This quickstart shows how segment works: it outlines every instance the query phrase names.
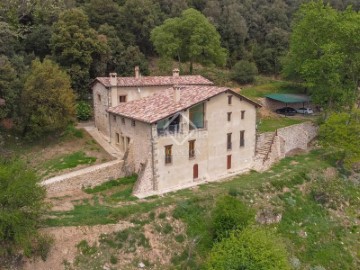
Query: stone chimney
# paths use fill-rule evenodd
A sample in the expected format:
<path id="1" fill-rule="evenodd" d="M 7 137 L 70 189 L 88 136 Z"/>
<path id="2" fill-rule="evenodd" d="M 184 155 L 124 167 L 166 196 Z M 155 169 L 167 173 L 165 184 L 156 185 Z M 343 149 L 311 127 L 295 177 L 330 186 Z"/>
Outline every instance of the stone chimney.
<path id="1" fill-rule="evenodd" d="M 109 74 L 110 80 L 110 85 L 113 86 L 117 86 L 117 73 L 111 73 Z"/>
<path id="2" fill-rule="evenodd" d="M 139 66 L 135 66 L 135 78 L 139 78 L 140 76 L 140 71 Z"/>
<path id="3" fill-rule="evenodd" d="M 179 72 L 180 72 L 178 68 L 174 68 L 176 69 L 173 69 L 173 77 L 179 77 Z"/>
<path id="4" fill-rule="evenodd" d="M 174 94 L 174 99 L 175 103 L 179 103 L 180 102 L 181 94 L 181 87 L 177 85 L 175 85 L 173 86 Z"/>

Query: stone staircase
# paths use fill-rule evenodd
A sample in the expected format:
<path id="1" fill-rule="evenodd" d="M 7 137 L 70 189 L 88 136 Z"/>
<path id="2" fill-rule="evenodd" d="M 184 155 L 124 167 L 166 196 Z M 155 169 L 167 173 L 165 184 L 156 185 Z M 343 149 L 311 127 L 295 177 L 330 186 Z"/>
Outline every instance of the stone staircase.
<path id="1" fill-rule="evenodd" d="M 255 154 L 255 159 L 264 162 L 268 159 L 269 153 L 270 155 L 272 145 L 274 141 L 276 134 L 276 132 L 268 132 L 260 135 L 258 135 L 256 149 Z"/>

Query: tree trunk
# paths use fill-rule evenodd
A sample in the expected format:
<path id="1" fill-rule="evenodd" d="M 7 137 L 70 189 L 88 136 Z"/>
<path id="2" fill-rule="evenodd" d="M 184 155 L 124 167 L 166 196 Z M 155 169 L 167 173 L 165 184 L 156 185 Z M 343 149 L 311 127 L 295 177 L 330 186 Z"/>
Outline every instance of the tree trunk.
<path id="1" fill-rule="evenodd" d="M 193 74 L 193 62 L 194 61 L 190 60 L 190 69 L 189 70 L 190 74 Z"/>

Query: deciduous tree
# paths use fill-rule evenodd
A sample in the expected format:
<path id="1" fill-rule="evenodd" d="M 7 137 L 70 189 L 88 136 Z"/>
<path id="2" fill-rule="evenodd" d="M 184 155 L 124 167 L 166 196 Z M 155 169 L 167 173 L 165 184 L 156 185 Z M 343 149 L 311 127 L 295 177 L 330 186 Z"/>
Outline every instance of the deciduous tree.
<path id="1" fill-rule="evenodd" d="M 70 77 L 55 63 L 48 59 L 41 62 L 37 59 L 32 62 L 30 74 L 27 76 L 22 95 L 22 100 L 24 135 L 31 139 L 35 139 L 49 132 L 61 131 L 74 119 L 75 113 L 75 96 L 71 88 Z"/>
<path id="2" fill-rule="evenodd" d="M 38 179 L 33 171 L 27 169 L 19 162 L 0 160 L 0 264 L 6 268 L 6 259 L 22 251 L 26 256 L 37 255 L 41 255 L 45 260 L 47 251 L 49 250 L 49 238 L 44 238 L 38 231 L 42 221 L 43 215 L 47 209 L 47 205 L 44 201 L 45 197 L 45 189 L 38 184 Z"/>
<path id="3" fill-rule="evenodd" d="M 329 110 L 334 110 L 343 107 L 351 109 L 356 100 L 358 93 L 358 88 L 360 77 L 360 14 L 349 8 L 343 12 L 338 11 L 320 1 L 307 3 L 303 5 L 297 15 L 291 38 L 290 51 L 287 59 L 285 63 L 285 73 L 289 76 L 297 76 L 306 82 L 312 91 L 313 101 Z"/>
<path id="4" fill-rule="evenodd" d="M 76 90 L 80 97 L 87 96 L 88 84 L 90 80 L 90 68 L 95 56 L 99 59 L 99 55 L 107 53 L 107 46 L 100 40 L 96 31 L 90 27 L 86 14 L 81 9 L 71 9 L 60 14 L 59 21 L 53 25 L 53 33 L 51 39 L 51 45 L 53 56 L 60 65 L 66 69 L 71 78 L 73 90 Z"/>
<path id="5" fill-rule="evenodd" d="M 226 50 L 220 46 L 220 36 L 213 25 L 208 21 L 204 15 L 194 9 L 189 9 L 184 11 L 180 17 L 166 20 L 163 25 L 156 27 L 151 34 L 151 39 L 157 52 L 163 57 L 171 57 L 176 58 L 180 61 L 190 61 L 190 74 L 192 71 L 193 63 L 196 62 L 207 64 L 213 63 L 221 66 L 225 64 L 226 60 Z"/>

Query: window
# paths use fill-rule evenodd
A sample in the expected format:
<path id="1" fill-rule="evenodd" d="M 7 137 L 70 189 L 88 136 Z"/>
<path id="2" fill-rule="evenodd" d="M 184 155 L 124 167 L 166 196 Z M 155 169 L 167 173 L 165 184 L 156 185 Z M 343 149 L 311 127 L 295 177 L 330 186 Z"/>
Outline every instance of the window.
<path id="1" fill-rule="evenodd" d="M 134 128 L 136 125 L 135 120 L 132 120 L 131 124 Z"/>
<path id="2" fill-rule="evenodd" d="M 113 115 L 113 121 L 116 122 L 116 117 L 117 116 Z"/>
<path id="3" fill-rule="evenodd" d="M 116 143 L 119 143 L 120 141 L 120 137 L 119 133 L 116 133 Z"/>
<path id="4" fill-rule="evenodd" d="M 128 136 L 127 138 L 126 136 L 127 146 L 129 146 L 131 140 Z"/>
<path id="5" fill-rule="evenodd" d="M 201 103 L 189 109 L 189 128 L 190 130 L 197 129 L 201 129 L 205 128 L 205 108 L 204 103 Z"/>
<path id="6" fill-rule="evenodd" d="M 244 147 L 245 145 L 245 135 L 244 137 L 245 133 L 245 130 L 241 130 L 243 131 L 240 131 L 240 147 Z"/>
<path id="7" fill-rule="evenodd" d="M 228 105 L 231 105 L 232 103 L 232 97 L 230 94 L 228 97 Z"/>
<path id="8" fill-rule="evenodd" d="M 101 102 L 101 95 L 99 94 L 97 94 L 98 101 Z"/>
<path id="9" fill-rule="evenodd" d="M 232 160 L 231 157 L 233 156 L 229 155 L 227 157 L 227 169 L 231 169 L 232 164 Z"/>
<path id="10" fill-rule="evenodd" d="M 165 146 L 165 164 L 171 164 L 172 162 L 172 145 L 167 145 L 169 146 Z"/>
<path id="11" fill-rule="evenodd" d="M 231 120 L 232 112 L 228 112 L 227 115 L 227 121 L 230 122 Z"/>
<path id="12" fill-rule="evenodd" d="M 227 136 L 227 150 L 231 150 L 232 148 L 232 133 L 228 133 Z"/>
<path id="13" fill-rule="evenodd" d="M 245 117 L 245 111 L 243 111 L 245 110 L 241 111 L 241 119 L 244 119 Z"/>
<path id="14" fill-rule="evenodd" d="M 126 125 L 125 124 L 125 118 L 123 117 L 121 118 L 122 124 Z"/>
<path id="15" fill-rule="evenodd" d="M 193 141 L 189 141 L 189 158 L 195 158 L 195 140 L 191 140 Z"/>
<path id="16" fill-rule="evenodd" d="M 198 164 L 194 164 L 193 167 L 193 179 L 197 179 L 198 177 Z"/>
<path id="17" fill-rule="evenodd" d="M 119 102 L 121 103 L 125 103 L 126 101 L 126 95 L 122 95 L 120 96 L 119 97 Z"/>

